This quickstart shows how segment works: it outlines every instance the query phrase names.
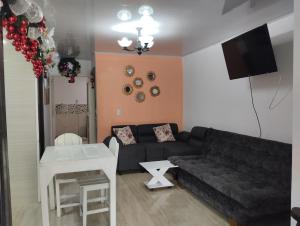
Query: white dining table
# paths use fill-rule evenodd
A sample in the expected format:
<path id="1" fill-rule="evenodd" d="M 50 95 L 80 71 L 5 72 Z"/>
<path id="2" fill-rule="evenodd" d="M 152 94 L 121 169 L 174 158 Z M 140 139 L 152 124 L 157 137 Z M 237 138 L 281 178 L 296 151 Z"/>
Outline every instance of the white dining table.
<path id="1" fill-rule="evenodd" d="M 54 199 L 50 191 L 48 196 L 47 188 L 53 182 L 53 177 L 57 174 L 88 171 L 99 170 L 103 170 L 109 179 L 110 181 L 110 226 L 116 226 L 116 168 L 115 157 L 111 151 L 102 143 L 97 144 L 85 144 L 79 145 L 57 146 L 50 146 L 46 148 L 39 165 L 39 175 L 41 200 L 42 216 L 42 226 L 49 226 L 49 213 L 48 200 Z"/>

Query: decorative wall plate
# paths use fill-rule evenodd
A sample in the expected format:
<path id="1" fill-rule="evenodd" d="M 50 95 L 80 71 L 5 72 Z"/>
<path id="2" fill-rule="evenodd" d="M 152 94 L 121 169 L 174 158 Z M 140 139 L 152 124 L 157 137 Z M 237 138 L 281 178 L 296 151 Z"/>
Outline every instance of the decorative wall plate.
<path id="1" fill-rule="evenodd" d="M 138 92 L 136 95 L 136 101 L 139 103 L 141 103 L 145 101 L 145 93 L 143 92 Z"/>
<path id="2" fill-rule="evenodd" d="M 137 88 L 141 88 L 143 85 L 143 80 L 140 78 L 135 78 L 133 82 L 134 86 Z"/>
<path id="3" fill-rule="evenodd" d="M 147 77 L 149 81 L 154 81 L 156 79 L 156 75 L 155 72 L 150 71 L 149 73 L 148 71 Z"/>
<path id="4" fill-rule="evenodd" d="M 129 84 L 127 84 L 123 86 L 123 93 L 126 95 L 128 95 L 132 94 L 133 90 L 133 86 Z"/>
<path id="5" fill-rule="evenodd" d="M 133 66 L 129 65 L 127 66 L 126 66 L 125 70 L 125 74 L 130 77 L 132 77 L 133 76 L 135 72 L 135 68 Z"/>
<path id="6" fill-rule="evenodd" d="M 156 97 L 160 95 L 160 88 L 158 86 L 154 86 L 150 88 L 150 92 L 153 97 Z"/>

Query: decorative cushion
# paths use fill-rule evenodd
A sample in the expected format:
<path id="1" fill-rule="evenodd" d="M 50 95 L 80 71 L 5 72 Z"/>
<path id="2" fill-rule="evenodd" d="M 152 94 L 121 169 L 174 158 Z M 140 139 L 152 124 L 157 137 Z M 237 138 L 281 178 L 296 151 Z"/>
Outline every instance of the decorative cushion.
<path id="1" fill-rule="evenodd" d="M 127 127 L 119 128 L 113 128 L 113 131 L 116 135 L 122 142 L 124 145 L 135 144 L 136 144 L 136 141 L 129 126 L 125 126 Z"/>
<path id="2" fill-rule="evenodd" d="M 166 125 L 155 127 L 153 129 L 156 136 L 158 142 L 175 141 L 176 141 L 174 137 L 171 129 L 170 124 L 166 124 Z"/>

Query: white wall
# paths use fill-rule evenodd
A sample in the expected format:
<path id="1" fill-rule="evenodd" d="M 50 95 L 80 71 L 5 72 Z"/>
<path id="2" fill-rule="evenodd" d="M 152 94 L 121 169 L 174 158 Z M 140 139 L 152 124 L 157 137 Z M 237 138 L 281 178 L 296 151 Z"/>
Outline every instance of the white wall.
<path id="1" fill-rule="evenodd" d="M 52 78 L 53 80 L 53 91 L 54 103 L 57 104 L 75 104 L 77 100 L 79 105 L 80 104 L 87 104 L 87 86 L 88 78 L 86 77 L 81 77 L 79 76 L 75 78 L 75 83 L 68 83 L 68 79 L 64 77 L 60 76 L 56 76 Z"/>
<path id="2" fill-rule="evenodd" d="M 184 57 L 184 117 L 185 129 L 189 130 L 196 125 L 203 126 L 255 136 L 258 136 L 259 132 L 254 112 L 253 113 L 251 102 L 248 78 L 239 79 L 230 81 L 227 70 L 222 49 L 220 43 L 214 45 Z M 292 72 L 293 46 L 291 42 L 281 44 L 274 47 L 279 72 L 266 75 L 251 77 L 252 82 L 255 102 L 261 122 L 262 128 L 262 136 L 265 138 L 290 143 L 292 142 L 292 91 L 293 70 Z M 277 87 L 279 76 L 280 74 L 283 79 L 278 97 L 275 102 L 285 96 L 284 101 L 275 110 L 269 111 L 268 107 Z"/>
<path id="3" fill-rule="evenodd" d="M 293 94 L 294 98 L 293 103 L 293 116 L 294 114 L 293 121 L 293 152 L 292 185 L 292 207 L 300 207 L 300 116 L 300 75 L 300 34 L 300 4 L 299 0 L 295 0 L 294 3 L 295 17 L 294 48 L 294 75 Z M 296 225 L 295 221 L 293 221 L 292 225 Z"/>
<path id="4" fill-rule="evenodd" d="M 37 88 L 36 83 L 37 81 L 33 73 L 32 66 L 30 63 L 26 62 L 23 56 L 19 53 L 15 51 L 13 46 L 8 42 L 4 47 L 4 60 L 5 82 L 6 108 L 8 144 L 8 150 L 10 177 L 13 222 L 16 220 L 19 213 L 17 209 L 20 206 L 27 206 L 31 208 L 32 204 L 37 202 L 37 149 L 38 145 L 37 130 L 37 114 L 36 110 L 37 104 Z"/>

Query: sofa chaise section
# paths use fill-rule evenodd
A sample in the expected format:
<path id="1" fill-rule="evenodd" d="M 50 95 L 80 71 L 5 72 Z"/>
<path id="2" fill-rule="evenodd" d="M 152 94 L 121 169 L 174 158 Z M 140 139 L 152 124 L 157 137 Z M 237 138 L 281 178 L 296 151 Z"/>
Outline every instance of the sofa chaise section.
<path id="1" fill-rule="evenodd" d="M 205 138 L 205 144 L 202 149 L 202 155 L 190 156 L 180 156 L 170 157 L 169 160 L 179 166 L 177 177 L 180 183 L 181 183 L 198 196 L 203 199 L 225 215 L 236 220 L 242 224 L 247 224 L 264 216 L 288 213 L 290 208 L 291 170 L 291 145 L 247 136 L 213 129 L 209 129 Z"/>

